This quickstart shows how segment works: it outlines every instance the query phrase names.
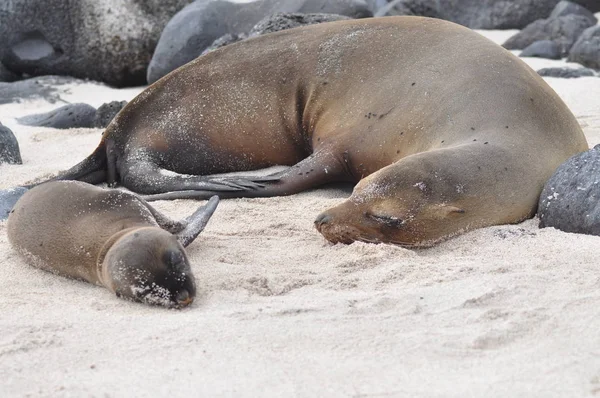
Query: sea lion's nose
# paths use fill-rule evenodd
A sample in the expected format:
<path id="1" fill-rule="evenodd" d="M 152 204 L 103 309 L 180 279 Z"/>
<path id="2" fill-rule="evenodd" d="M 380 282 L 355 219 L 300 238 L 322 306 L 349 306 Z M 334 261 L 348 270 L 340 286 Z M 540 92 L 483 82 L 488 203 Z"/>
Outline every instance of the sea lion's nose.
<path id="1" fill-rule="evenodd" d="M 189 305 L 193 300 L 193 296 L 192 298 L 187 290 L 181 290 L 181 291 L 177 293 L 176 300 L 178 305 L 182 307 Z"/>
<path id="2" fill-rule="evenodd" d="M 325 224 L 329 223 L 332 219 L 332 216 L 329 215 L 325 213 L 321 213 L 316 219 L 314 223 L 316 228 L 319 229 Z"/>

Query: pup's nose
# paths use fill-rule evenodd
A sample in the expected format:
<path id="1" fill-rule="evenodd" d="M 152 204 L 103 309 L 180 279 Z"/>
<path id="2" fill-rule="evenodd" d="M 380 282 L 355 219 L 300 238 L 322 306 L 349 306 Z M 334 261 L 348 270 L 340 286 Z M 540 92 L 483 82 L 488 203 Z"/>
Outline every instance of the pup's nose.
<path id="1" fill-rule="evenodd" d="M 329 223 L 332 219 L 333 218 L 329 215 L 325 213 L 321 213 L 316 219 L 314 223 L 316 228 L 319 229 L 325 224 Z"/>
<path id="2" fill-rule="evenodd" d="M 192 298 L 187 290 L 181 290 L 181 291 L 177 293 L 176 299 L 178 306 L 183 307 L 189 305 L 193 300 L 193 296 Z"/>

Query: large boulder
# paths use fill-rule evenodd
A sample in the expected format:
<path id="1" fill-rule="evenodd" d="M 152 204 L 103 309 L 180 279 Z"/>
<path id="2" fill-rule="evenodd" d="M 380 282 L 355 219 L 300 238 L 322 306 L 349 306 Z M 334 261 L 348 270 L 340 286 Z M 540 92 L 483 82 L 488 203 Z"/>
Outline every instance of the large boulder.
<path id="1" fill-rule="evenodd" d="M 571 48 L 584 31 L 593 24 L 587 17 L 571 14 L 562 17 L 539 20 L 534 22 L 518 33 L 507 40 L 503 45 L 505 48 L 510 50 L 523 49 L 537 41 L 546 40 L 550 40 L 554 42 L 559 46 L 561 54 L 563 57 L 568 55 Z"/>
<path id="2" fill-rule="evenodd" d="M 368 4 L 365 0 L 259 0 L 248 3 L 235 3 L 224 0 L 197 0 L 180 11 L 171 19 L 163 31 L 148 69 L 148 82 L 152 83 L 176 68 L 196 58 L 217 39 L 227 34 L 235 36 L 247 33 L 253 26 L 266 17 L 280 12 L 289 13 L 318 13 L 337 14 L 357 18 L 373 16 Z"/>
<path id="3" fill-rule="evenodd" d="M 540 220 L 540 227 L 553 227 L 568 232 L 600 235 L 600 144 L 590 150 L 574 156 L 561 165 L 545 185 L 539 200 L 538 213 Z"/>
<path id="4" fill-rule="evenodd" d="M 141 85 L 146 83 L 146 70 L 161 32 L 171 16 L 191 1 L 189 0 L 5 0 L 0 2 L 0 40 L 3 44 L 0 54 L 0 61 L 13 71 L 34 76 L 54 74 L 65 75 L 102 81 L 115 86 Z"/>
<path id="5" fill-rule="evenodd" d="M 0 163 L 17 164 L 22 164 L 22 161 L 19 148 L 18 142 L 11 130 L 0 123 Z"/>
<path id="6" fill-rule="evenodd" d="M 594 13 L 596 13 L 600 12 L 600 1 L 596 0 L 573 0 L 574 2 L 579 4 L 583 6 L 587 9 Z"/>
<path id="7" fill-rule="evenodd" d="M 520 29 L 537 20 L 548 18 L 553 9 L 560 0 L 447 0 L 443 1 L 435 0 L 391 0 L 396 3 L 387 15 L 412 15 L 434 17 L 455 22 L 474 29 Z"/>
<path id="8" fill-rule="evenodd" d="M 571 62 L 576 62 L 588 67 L 596 69 L 600 69 L 600 26 L 593 26 L 584 31 L 583 33 L 575 43 L 570 52 L 568 60 Z"/>
<path id="9" fill-rule="evenodd" d="M 598 21 L 594 14 L 584 7 L 576 3 L 570 1 L 562 0 L 556 6 L 548 18 L 557 18 L 568 15 L 579 15 L 588 18 L 591 22 L 594 26 Z"/>
<path id="10" fill-rule="evenodd" d="M 9 70 L 0 62 L 0 82 L 12 82 L 16 81 L 20 79 L 19 75 Z"/>

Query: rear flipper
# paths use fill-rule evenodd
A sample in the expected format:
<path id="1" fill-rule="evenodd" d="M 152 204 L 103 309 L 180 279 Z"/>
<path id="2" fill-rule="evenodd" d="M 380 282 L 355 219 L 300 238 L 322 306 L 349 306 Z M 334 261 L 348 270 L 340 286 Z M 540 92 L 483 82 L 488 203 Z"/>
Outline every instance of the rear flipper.
<path id="1" fill-rule="evenodd" d="M 196 238 L 204 229 L 215 210 L 216 210 L 219 200 L 218 196 L 212 196 L 206 204 L 198 209 L 191 215 L 184 220 L 185 225 L 184 229 L 176 233 L 178 241 L 185 247 L 192 243 Z"/>
<path id="2" fill-rule="evenodd" d="M 219 200 L 218 196 L 212 196 L 206 204 L 198 208 L 194 213 L 183 220 L 177 221 L 171 219 L 154 208 L 143 200 L 140 199 L 154 217 L 159 226 L 164 229 L 175 235 L 180 243 L 185 247 L 192 243 L 205 227 L 217 207 Z"/>
<path id="3" fill-rule="evenodd" d="M 158 194 L 172 191 L 199 190 L 212 193 L 206 195 L 205 200 L 219 192 L 224 192 L 241 191 L 263 187 L 262 183 L 263 179 L 259 178 L 255 179 L 237 178 L 233 177 L 213 178 L 202 176 L 179 174 L 159 167 L 150 161 L 144 161 L 138 160 L 132 164 L 126 164 L 121 172 L 122 185 L 135 192 L 143 194 Z"/>
<path id="4" fill-rule="evenodd" d="M 180 189 L 171 189 L 171 192 L 142 196 L 146 201 L 181 199 L 205 199 L 217 194 L 221 199 L 228 198 L 285 196 L 293 194 L 331 182 L 340 181 L 353 181 L 354 179 L 347 170 L 343 161 L 337 156 L 337 152 L 329 150 L 320 150 L 291 167 L 281 172 L 262 177 L 236 177 L 220 179 L 220 178 L 209 180 L 227 184 L 232 183 L 236 186 L 225 189 L 207 189 L 203 188 L 195 189 L 184 188 Z M 183 185 L 175 184 L 178 188 Z"/>

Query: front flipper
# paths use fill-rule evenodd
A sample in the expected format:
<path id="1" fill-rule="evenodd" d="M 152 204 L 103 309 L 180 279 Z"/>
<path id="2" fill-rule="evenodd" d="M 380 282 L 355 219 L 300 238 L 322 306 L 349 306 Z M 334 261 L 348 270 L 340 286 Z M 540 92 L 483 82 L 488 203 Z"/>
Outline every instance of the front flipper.
<path id="1" fill-rule="evenodd" d="M 142 196 L 146 201 L 181 199 L 205 199 L 217 194 L 221 199 L 228 198 L 285 196 L 301 192 L 305 190 L 317 187 L 330 182 L 352 181 L 355 179 L 347 171 L 344 161 L 340 159 L 339 153 L 327 149 L 318 151 L 291 167 L 281 172 L 263 177 L 228 177 L 223 180 L 216 178 L 210 181 L 222 181 L 231 182 L 242 188 L 225 190 L 189 189 L 181 189 L 171 192 Z"/>

